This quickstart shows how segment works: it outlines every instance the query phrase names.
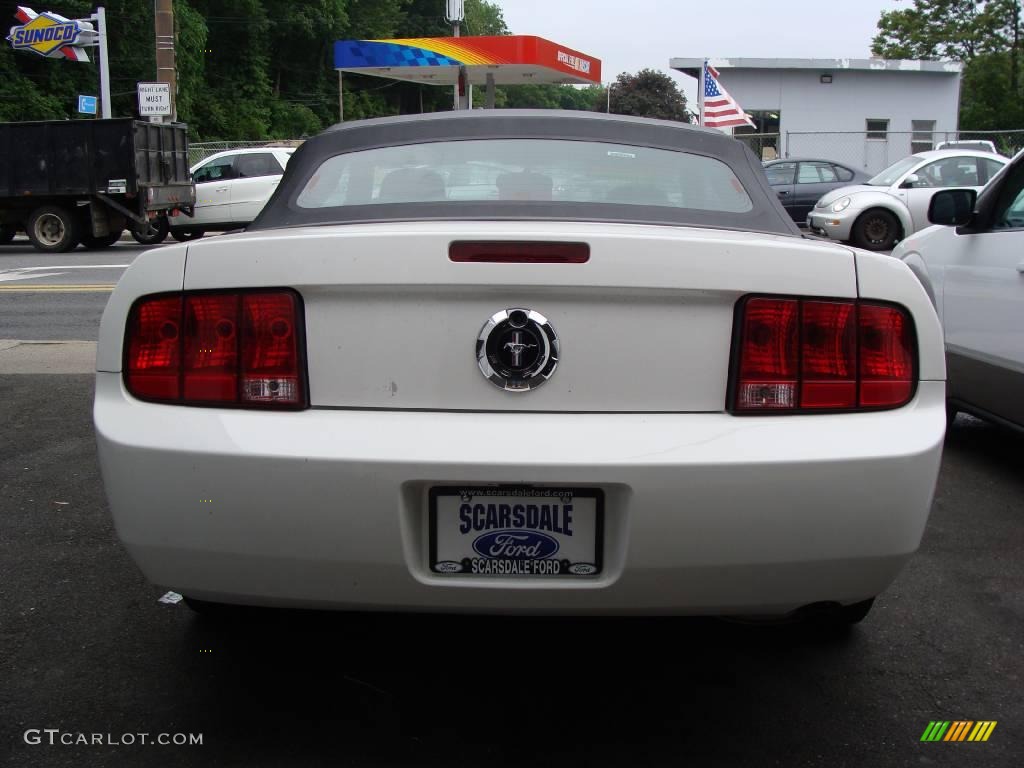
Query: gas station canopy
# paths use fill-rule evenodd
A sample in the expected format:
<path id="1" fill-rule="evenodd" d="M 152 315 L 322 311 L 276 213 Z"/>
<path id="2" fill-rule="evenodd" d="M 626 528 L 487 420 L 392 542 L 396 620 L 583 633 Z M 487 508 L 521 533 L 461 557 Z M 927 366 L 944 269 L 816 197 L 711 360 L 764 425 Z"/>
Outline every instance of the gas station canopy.
<path id="1" fill-rule="evenodd" d="M 458 84 L 460 72 L 464 67 L 468 84 L 482 85 L 488 82 L 504 85 L 531 83 L 582 84 L 599 84 L 601 80 L 601 61 L 597 59 L 540 37 L 521 35 L 336 41 L 334 47 L 335 67 L 338 71 L 372 75 L 405 81 L 439 85 Z"/>

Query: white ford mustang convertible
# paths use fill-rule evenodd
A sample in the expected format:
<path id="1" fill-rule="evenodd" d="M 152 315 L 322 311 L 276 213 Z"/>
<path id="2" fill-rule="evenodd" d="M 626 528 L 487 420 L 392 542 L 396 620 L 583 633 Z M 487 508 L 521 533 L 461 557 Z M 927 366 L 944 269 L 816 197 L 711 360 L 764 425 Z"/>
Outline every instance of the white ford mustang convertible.
<path id="1" fill-rule="evenodd" d="M 343 609 L 555 614 L 811 615 L 838 623 L 859 621 L 919 546 L 935 488 L 945 425 L 944 343 L 934 309 L 917 279 L 901 261 L 802 237 L 769 187 L 757 159 L 741 144 L 717 132 L 671 123 L 597 114 L 490 110 L 354 122 L 328 130 L 296 151 L 274 196 L 247 232 L 147 251 L 125 272 L 102 317 L 94 417 L 103 476 L 118 534 L 149 580 L 179 591 L 200 610 L 230 604 Z"/>

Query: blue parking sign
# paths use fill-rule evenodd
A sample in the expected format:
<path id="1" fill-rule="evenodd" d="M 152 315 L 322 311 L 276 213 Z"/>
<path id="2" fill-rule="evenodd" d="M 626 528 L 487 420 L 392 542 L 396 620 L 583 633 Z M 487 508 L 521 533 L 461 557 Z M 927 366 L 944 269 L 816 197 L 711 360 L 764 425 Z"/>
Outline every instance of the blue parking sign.
<path id="1" fill-rule="evenodd" d="M 91 114 L 95 115 L 97 112 L 97 96 L 78 95 L 78 113 Z"/>

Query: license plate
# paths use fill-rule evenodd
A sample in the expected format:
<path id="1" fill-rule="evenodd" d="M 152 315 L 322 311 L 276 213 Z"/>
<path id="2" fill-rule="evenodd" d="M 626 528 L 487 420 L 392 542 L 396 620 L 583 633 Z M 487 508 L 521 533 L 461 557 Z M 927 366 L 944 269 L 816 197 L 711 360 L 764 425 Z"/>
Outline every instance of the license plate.
<path id="1" fill-rule="evenodd" d="M 495 487 L 452 487 L 433 487 L 429 492 L 430 568 L 435 574 L 525 577 L 575 577 L 592 576 L 601 572 L 602 560 L 604 497 L 602 490 L 590 488 Z"/>

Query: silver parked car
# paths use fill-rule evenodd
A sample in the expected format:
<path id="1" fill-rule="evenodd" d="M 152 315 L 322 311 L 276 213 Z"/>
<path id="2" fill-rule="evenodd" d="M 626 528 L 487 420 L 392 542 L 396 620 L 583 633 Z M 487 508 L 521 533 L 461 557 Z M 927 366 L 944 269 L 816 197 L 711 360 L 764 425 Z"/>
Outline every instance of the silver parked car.
<path id="1" fill-rule="evenodd" d="M 862 185 L 842 187 L 822 197 L 808 216 L 807 225 L 813 231 L 841 241 L 849 241 L 862 248 L 878 251 L 891 249 L 900 240 L 929 225 L 927 214 L 932 195 L 940 188 L 971 188 L 978 191 L 1008 162 L 1008 158 L 990 153 L 970 150 L 935 150 L 914 154 L 895 163 Z"/>

